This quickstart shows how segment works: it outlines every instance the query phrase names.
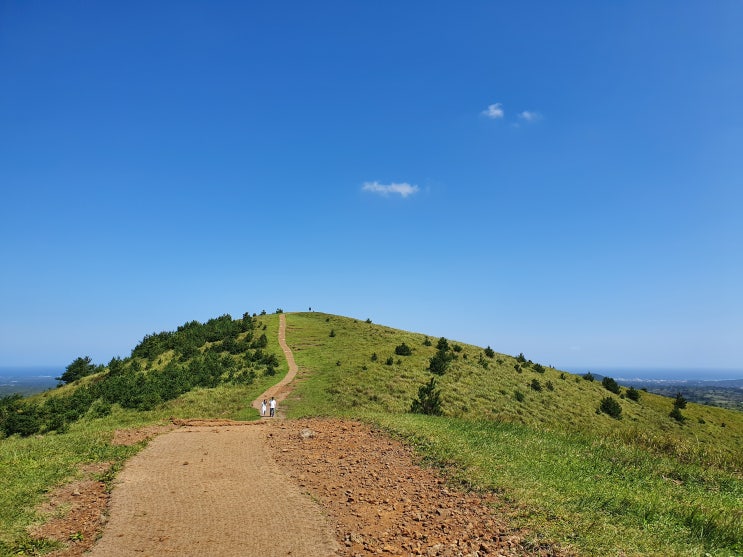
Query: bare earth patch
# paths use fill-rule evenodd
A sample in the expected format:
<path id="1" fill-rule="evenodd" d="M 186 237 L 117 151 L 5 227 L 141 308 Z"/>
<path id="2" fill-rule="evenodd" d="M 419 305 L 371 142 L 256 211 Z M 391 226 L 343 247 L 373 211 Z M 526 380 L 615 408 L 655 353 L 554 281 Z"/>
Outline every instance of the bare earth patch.
<path id="1" fill-rule="evenodd" d="M 174 425 L 157 425 L 138 428 L 117 430 L 114 434 L 111 444 L 121 446 L 131 446 L 143 441 L 148 441 L 158 435 L 174 429 L 177 425 L 181 425 L 174 421 Z"/>
<path id="2" fill-rule="evenodd" d="M 452 487 L 434 470 L 420 467 L 411 449 L 361 423 L 313 419 L 308 420 L 277 422 L 269 433 L 269 444 L 277 461 L 300 486 L 319 502 L 335 523 L 337 538 L 342 547 L 338 554 L 351 557 L 373 555 L 462 557 L 467 556 L 563 556 L 569 553 L 550 546 L 535 547 L 528 544 L 495 513 L 496 495 L 467 493 Z"/>
<path id="3" fill-rule="evenodd" d="M 47 500 L 38 510 L 41 516 L 48 518 L 45 523 L 31 529 L 30 535 L 35 538 L 42 538 L 57 541 L 65 544 L 65 548 L 46 554 L 55 557 L 81 555 L 91 547 L 105 524 L 105 513 L 109 499 L 106 484 L 97 477 L 109 471 L 110 463 L 100 463 L 83 468 L 83 478 L 59 487 L 52 492 Z"/>

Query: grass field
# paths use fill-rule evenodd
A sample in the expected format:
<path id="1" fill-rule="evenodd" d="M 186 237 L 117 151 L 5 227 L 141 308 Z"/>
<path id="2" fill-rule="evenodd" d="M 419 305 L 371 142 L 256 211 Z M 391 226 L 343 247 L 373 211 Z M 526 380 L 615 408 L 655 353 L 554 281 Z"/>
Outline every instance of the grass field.
<path id="1" fill-rule="evenodd" d="M 690 403 L 682 412 L 686 419 L 682 424 L 668 417 L 673 400 L 644 392 L 638 402 L 616 397 L 623 410 L 621 421 L 596 412 L 600 400 L 610 394 L 600 384 L 550 368 L 543 369 L 505 354 L 483 355 L 483 349 L 448 340 L 454 359 L 439 380 L 444 416 L 413 415 L 408 411 L 420 388 L 431 374 L 427 369 L 439 339 L 380 326 L 366 321 L 316 313 L 287 314 L 287 340 L 300 367 L 295 389 L 284 405 L 289 417 L 335 415 L 368 421 L 411 443 L 429 465 L 440 467 L 452 481 L 471 489 L 496 491 L 502 503 L 498 511 L 506 514 L 537 543 L 556 543 L 586 556 L 675 555 L 726 556 L 743 555 L 743 413 Z M 171 418 L 217 417 L 250 420 L 258 417 L 250 402 L 287 372 L 283 358 L 276 376 L 260 376 L 250 385 L 197 389 L 146 413 L 114 407 L 112 414 L 101 418 L 89 416 L 71 425 L 65 433 L 22 438 L 12 437 L 0 441 L 0 555 L 31 555 L 44 551 L 44 544 L 30 540 L 24 531 L 38 518 L 34 509 L 52 487 L 77 476 L 81 465 L 91 462 L 109 462 L 114 470 L 142 447 L 113 447 L 110 441 L 116 429 L 167 422 Z M 278 315 L 265 315 L 259 319 L 271 343 L 266 350 L 281 354 L 277 341 Z M 404 342 L 413 350 L 410 356 L 396 355 L 395 348 Z M 531 388 L 536 379 L 542 390 Z"/>
<path id="2" fill-rule="evenodd" d="M 552 369 L 536 372 L 531 367 L 517 371 L 515 357 L 499 354 L 481 364 L 482 348 L 462 345 L 457 358 L 439 380 L 445 417 L 412 415 L 408 411 L 418 389 L 431 373 L 425 371 L 438 339 L 430 339 L 432 346 L 425 346 L 426 337 L 371 324 L 364 321 L 319 314 L 289 314 L 287 338 L 300 368 L 300 379 L 289 406 L 290 416 L 341 415 L 368 420 L 411 442 L 432 464 L 443 467 L 453 480 L 473 488 L 497 490 L 515 524 L 531 532 L 538 544 L 545 541 L 573 548 L 583 555 L 699 555 L 730 556 L 743 554 L 743 483 L 741 479 L 743 413 L 691 404 L 683 411 L 687 419 L 682 425 L 669 417 L 672 399 L 643 393 L 638 402 L 618 398 L 624 412 L 621 421 L 595 412 L 600 400 L 609 393 L 598 383 Z M 394 350 L 402 341 L 414 348 L 413 356 L 397 357 Z M 550 381 L 554 390 L 535 391 L 529 387 L 535 377 L 544 386 Z M 520 403 L 513 394 L 518 390 L 524 395 Z"/>

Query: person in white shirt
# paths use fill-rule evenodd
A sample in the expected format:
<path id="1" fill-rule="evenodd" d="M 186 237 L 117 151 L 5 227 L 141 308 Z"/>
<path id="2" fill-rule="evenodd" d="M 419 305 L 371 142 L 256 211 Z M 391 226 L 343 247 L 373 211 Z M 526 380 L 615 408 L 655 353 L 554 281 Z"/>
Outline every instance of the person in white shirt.
<path id="1" fill-rule="evenodd" d="M 265 399 L 262 401 L 261 408 L 261 416 L 266 416 L 267 402 Z"/>
<path id="2" fill-rule="evenodd" d="M 269 403 L 270 413 L 270 417 L 275 417 L 276 404 L 277 404 L 275 399 L 276 398 L 272 397 Z"/>

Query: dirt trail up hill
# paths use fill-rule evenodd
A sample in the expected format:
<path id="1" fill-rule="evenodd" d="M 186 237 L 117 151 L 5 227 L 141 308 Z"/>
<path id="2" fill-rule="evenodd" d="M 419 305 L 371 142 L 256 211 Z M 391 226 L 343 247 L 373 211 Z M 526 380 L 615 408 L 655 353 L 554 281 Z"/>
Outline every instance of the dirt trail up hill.
<path id="1" fill-rule="evenodd" d="M 540 556 L 568 555 L 552 547 L 528 545 L 494 513 L 495 496 L 461 492 L 451 487 L 433 470 L 419 467 L 410 449 L 363 424 L 336 420 L 284 420 L 280 418 L 248 423 L 223 421 L 180 422 L 169 428 L 122 432 L 117 438 L 122 444 L 152 437 L 148 446 L 127 463 L 117 479 L 109 502 L 102 483 L 91 480 L 65 486 L 53 494 L 46 506 L 53 518 L 32 533 L 36 536 L 57 539 L 67 546 L 51 555 L 107 557 L 147 556 L 352 557 L 369 555 L 466 557 L 531 555 Z M 280 339 L 289 363 L 290 376 L 254 402 L 274 396 L 281 401 L 297 368 L 284 341 L 285 319 L 281 314 Z M 68 507 L 64 514 L 52 510 Z"/>

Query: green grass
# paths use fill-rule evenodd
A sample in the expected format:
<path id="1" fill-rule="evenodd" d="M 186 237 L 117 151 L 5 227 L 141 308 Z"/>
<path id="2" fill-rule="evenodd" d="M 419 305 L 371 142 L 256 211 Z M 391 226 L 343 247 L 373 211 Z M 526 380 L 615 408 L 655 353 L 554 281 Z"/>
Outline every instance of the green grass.
<path id="1" fill-rule="evenodd" d="M 534 533 L 535 542 L 549 541 L 576 548 L 586 555 L 610 555 L 622 551 L 628 555 L 739 555 L 743 551 L 740 501 L 743 497 L 743 483 L 722 472 L 712 472 L 699 466 L 680 463 L 677 459 L 659 457 L 637 447 L 610 443 L 596 437 L 536 430 L 523 425 L 491 422 L 476 422 L 453 418 L 382 414 L 366 417 L 412 443 L 433 463 L 445 467 L 451 478 L 473 488 L 497 490 L 504 502 L 503 512 L 507 512 L 515 525 Z"/>
<path id="2" fill-rule="evenodd" d="M 682 426 L 669 417 L 672 399 L 644 393 L 638 403 L 619 398 L 623 417 L 620 421 L 595 412 L 602 398 L 610 394 L 600 384 L 549 368 L 540 374 L 527 367 L 517 372 L 514 357 L 498 354 L 487 360 L 487 370 L 480 362 L 481 348 L 464 345 L 447 372 L 439 378 L 445 418 L 412 415 L 407 413 L 419 387 L 429 378 L 428 359 L 434 354 L 437 338 L 431 338 L 432 346 L 423 346 L 426 337 L 357 320 L 315 313 L 287 315 L 287 338 L 300 369 L 300 380 L 286 406 L 289 416 L 337 415 L 368 420 L 411 442 L 429 462 L 443 467 L 452 479 L 477 489 L 491 489 L 499 492 L 513 523 L 531 533 L 536 542 L 556 543 L 575 549 L 580 555 L 704 555 L 723 556 L 743 554 L 743 459 L 743 413 L 692 404 L 683 411 L 689 420 Z M 394 357 L 394 347 L 404 341 L 415 350 L 411 357 Z M 544 386 L 549 380 L 555 390 L 534 391 L 528 386 L 535 377 Z M 517 389 L 524 393 L 524 402 L 518 402 L 513 394 Z M 396 362 L 391 366 L 384 364 L 390 354 Z"/>
<path id="3" fill-rule="evenodd" d="M 0 475 L 2 482 L 0 493 L 0 523 L 1 527 L 0 554 L 14 554 L 25 535 L 25 528 L 39 519 L 33 510 L 50 489 L 66 480 L 76 477 L 81 465 L 91 462 L 110 462 L 116 465 L 121 463 L 137 449 L 130 447 L 114 447 L 108 441 L 109 436 L 94 428 L 76 427 L 73 431 L 60 435 L 49 435 L 27 438 L 14 437 L 0 441 Z"/>

